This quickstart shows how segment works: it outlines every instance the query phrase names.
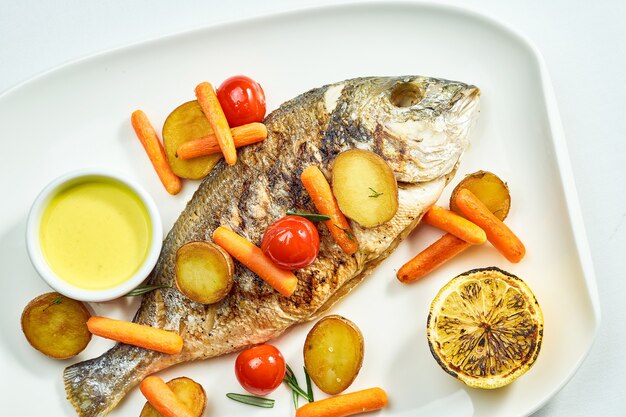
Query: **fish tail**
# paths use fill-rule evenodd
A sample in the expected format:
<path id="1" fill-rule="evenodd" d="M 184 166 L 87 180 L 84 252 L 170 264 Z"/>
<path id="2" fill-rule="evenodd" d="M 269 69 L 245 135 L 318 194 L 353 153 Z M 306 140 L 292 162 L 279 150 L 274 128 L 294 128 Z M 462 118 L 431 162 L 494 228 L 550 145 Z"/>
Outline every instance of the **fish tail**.
<path id="1" fill-rule="evenodd" d="M 118 344 L 99 357 L 81 362 L 70 366 L 64 370 L 63 377 L 67 397 L 76 410 L 80 417 L 100 417 L 108 414 L 133 386 L 137 384 L 147 375 L 169 366 L 164 359 L 164 354 L 128 345 Z"/>

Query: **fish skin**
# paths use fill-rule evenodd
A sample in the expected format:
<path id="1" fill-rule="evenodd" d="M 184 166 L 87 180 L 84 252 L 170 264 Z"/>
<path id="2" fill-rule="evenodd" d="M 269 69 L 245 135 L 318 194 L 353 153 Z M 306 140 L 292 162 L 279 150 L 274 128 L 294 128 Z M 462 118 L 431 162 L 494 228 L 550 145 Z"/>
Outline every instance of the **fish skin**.
<path id="1" fill-rule="evenodd" d="M 413 230 L 426 210 L 436 201 L 451 178 L 468 143 L 468 133 L 478 111 L 479 89 L 462 83 L 426 77 L 405 76 L 357 78 L 311 90 L 285 103 L 266 117 L 267 140 L 240 150 L 237 165 L 230 167 L 221 161 L 204 180 L 165 239 L 160 258 L 149 278 L 148 284 L 173 285 L 144 295 L 134 322 L 178 332 L 185 339 L 181 354 L 169 355 L 119 343 L 99 357 L 69 366 L 63 373 L 67 397 L 81 417 L 97 417 L 107 415 L 132 387 L 148 375 L 178 363 L 222 355 L 273 339 L 294 324 L 320 317 L 340 299 L 347 294 Z M 266 228 L 290 209 L 315 213 L 315 208 L 300 181 L 301 170 L 315 163 L 329 179 L 332 162 L 339 152 L 352 148 L 371 150 L 384 158 L 398 179 L 399 208 L 394 218 L 382 225 L 367 229 L 350 222 L 360 247 L 353 256 L 346 255 L 334 242 L 325 226 L 318 226 L 321 242 L 319 256 L 313 264 L 296 271 L 299 286 L 291 297 L 283 297 L 244 266 L 235 261 L 235 283 L 229 295 L 219 303 L 207 306 L 191 301 L 174 288 L 174 262 L 177 248 L 192 240 L 211 240 L 212 231 L 222 224 L 258 245 Z M 409 94 L 398 94 L 404 88 Z"/>

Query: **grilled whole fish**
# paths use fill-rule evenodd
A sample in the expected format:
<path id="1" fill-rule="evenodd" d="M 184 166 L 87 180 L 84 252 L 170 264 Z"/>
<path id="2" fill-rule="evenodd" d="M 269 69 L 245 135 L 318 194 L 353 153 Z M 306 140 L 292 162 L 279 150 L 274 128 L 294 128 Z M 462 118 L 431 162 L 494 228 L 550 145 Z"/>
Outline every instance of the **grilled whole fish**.
<path id="1" fill-rule="evenodd" d="M 81 417 L 105 416 L 144 376 L 181 362 L 211 358 L 264 342 L 281 334 L 292 325 L 319 317 L 357 285 L 379 263 L 386 258 L 417 224 L 426 210 L 435 202 L 454 173 L 467 144 L 468 132 L 478 109 L 479 89 L 466 84 L 427 77 L 406 76 L 352 79 L 312 90 L 285 103 L 266 117 L 267 140 L 239 151 L 238 163 L 231 167 L 221 161 L 202 183 L 165 239 L 160 258 L 149 279 L 149 284 L 173 285 L 175 254 L 181 245 L 194 240 L 211 240 L 213 230 L 223 224 L 258 245 L 266 228 L 290 209 L 307 212 L 316 211 L 299 179 L 303 169 L 312 164 L 319 166 L 329 179 L 333 160 L 340 152 L 353 148 L 370 150 L 385 158 L 398 180 L 399 209 L 391 221 L 377 227 L 365 229 L 351 222 L 360 247 L 354 255 L 348 256 L 334 243 L 324 225 L 319 227 L 321 243 L 319 256 L 310 266 L 296 271 L 298 286 L 292 297 L 284 298 L 243 265 L 236 263 L 235 284 L 227 297 L 215 305 L 203 305 L 191 301 L 174 288 L 163 288 L 144 295 L 135 322 L 180 333 L 185 342 L 181 354 L 168 355 L 120 343 L 99 357 L 70 366 L 63 373 L 68 398 Z"/>

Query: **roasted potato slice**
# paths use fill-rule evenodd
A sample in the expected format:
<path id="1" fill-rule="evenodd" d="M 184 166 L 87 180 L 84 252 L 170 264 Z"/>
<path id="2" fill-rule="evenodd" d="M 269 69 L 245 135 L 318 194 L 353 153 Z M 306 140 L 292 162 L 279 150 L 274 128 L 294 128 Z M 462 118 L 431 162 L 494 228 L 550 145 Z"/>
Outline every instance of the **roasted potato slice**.
<path id="1" fill-rule="evenodd" d="M 385 160 L 373 152 L 357 149 L 353 149 L 340 153 L 334 161 L 332 172 L 332 190 L 340 209 L 344 214 L 364 227 L 374 227 L 389 221 L 395 214 L 398 208 L 398 198 L 397 183 L 393 172 Z"/>
<path id="2" fill-rule="evenodd" d="M 203 241 L 194 241 L 181 246 L 177 251 L 175 263 L 175 279 L 178 289 L 191 300 L 204 304 L 213 304 L 224 298 L 230 290 L 233 284 L 234 264 L 230 255 L 220 247 L 212 243 Z"/>
<path id="3" fill-rule="evenodd" d="M 162 134 L 166 155 L 169 163 L 174 173 L 182 178 L 193 179 L 198 179 L 202 178 L 208 174 L 222 157 L 221 153 L 185 160 L 178 157 L 176 153 L 179 146 L 189 141 L 194 140 L 212 133 L 211 127 L 198 102 L 194 100 L 185 103 L 176 108 L 167 118 L 163 127 Z"/>
<path id="4" fill-rule="evenodd" d="M 179 377 L 167 382 L 168 387 L 173 391 L 177 398 L 181 400 L 184 403 L 194 416 L 199 417 L 203 415 L 206 404 L 206 393 L 201 385 L 189 378 L 185 377 Z M 146 402 L 141 412 L 140 417 L 163 417 L 150 403 Z"/>
<path id="5" fill-rule="evenodd" d="M 92 316 L 83 303 L 66 297 L 56 292 L 41 295 L 30 301 L 23 311 L 21 318 L 21 328 L 31 346 L 47 356 L 57 359 L 65 359 L 75 356 L 85 349 L 91 339 L 91 334 L 87 327 L 87 320 Z"/>
<path id="6" fill-rule="evenodd" d="M 362 365 L 364 350 L 363 336 L 357 326 L 349 320 L 339 315 L 332 315 L 322 318 L 308 333 L 303 350 L 305 367 L 313 382 L 324 392 L 332 395 L 340 393 L 350 386 L 356 377 Z"/>
<path id="7" fill-rule="evenodd" d="M 456 194 L 462 189 L 467 189 L 479 198 L 496 217 L 502 221 L 507 217 L 509 211 L 511 199 L 508 187 L 498 176 L 490 172 L 484 171 L 479 171 L 468 175 L 455 187 L 450 198 L 450 209 L 458 213 L 461 213 L 455 202 Z"/>

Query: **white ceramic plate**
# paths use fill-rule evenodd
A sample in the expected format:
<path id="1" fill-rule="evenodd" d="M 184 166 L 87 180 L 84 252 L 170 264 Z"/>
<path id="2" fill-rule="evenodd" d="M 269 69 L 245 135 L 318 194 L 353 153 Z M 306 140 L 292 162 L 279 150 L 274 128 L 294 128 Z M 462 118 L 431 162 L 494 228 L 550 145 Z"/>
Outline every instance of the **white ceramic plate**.
<path id="1" fill-rule="evenodd" d="M 523 38 L 492 20 L 460 10 L 430 5 L 386 3 L 313 9 L 205 28 L 112 51 L 70 64 L 15 88 L 0 97 L 0 134 L 2 138 L 2 204 L 0 209 L 1 325 L 0 359 L 2 367 L 0 407 L 5 415 L 74 415 L 66 399 L 60 374 L 66 365 L 101 354 L 113 343 L 96 337 L 79 357 L 66 361 L 52 361 L 29 347 L 20 330 L 20 313 L 30 299 L 49 290 L 30 265 L 24 244 L 25 222 L 29 206 L 41 188 L 54 177 L 73 169 L 95 167 L 115 168 L 147 187 L 162 211 L 165 231 L 169 229 L 198 184 L 188 181 L 181 196 L 171 197 L 163 190 L 130 126 L 129 116 L 135 108 L 143 108 L 157 127 L 178 104 L 193 98 L 193 86 L 205 79 L 217 84 L 232 74 L 245 73 L 260 81 L 267 92 L 269 109 L 311 88 L 342 79 L 370 75 L 423 74 L 473 83 L 482 89 L 482 113 L 457 178 L 481 168 L 495 172 L 508 182 L 514 202 L 507 222 L 525 241 L 529 254 L 520 264 L 510 264 L 488 245 L 468 251 L 417 284 L 404 286 L 395 279 L 395 269 L 436 238 L 437 232 L 427 227 L 419 228 L 364 283 L 332 311 L 352 319 L 362 329 L 366 342 L 365 363 L 351 390 L 380 385 L 388 391 L 390 403 L 380 416 L 521 416 L 530 414 L 557 392 L 575 372 L 591 346 L 599 321 L 598 297 L 564 141 L 546 69 L 536 50 Z M 507 388 L 491 391 L 470 390 L 441 370 L 426 347 L 425 324 L 431 299 L 448 280 L 467 269 L 496 265 L 525 279 L 535 293 L 545 314 L 545 339 L 538 361 L 527 374 Z M 218 359 L 179 366 L 161 373 L 165 379 L 186 375 L 202 383 L 208 395 L 207 416 L 250 415 L 294 415 L 289 391 L 283 387 L 271 396 L 277 400 L 274 412 L 250 407 L 225 399 L 226 392 L 242 392 L 233 374 L 234 354 Z M 296 327 L 274 342 L 301 375 L 301 348 L 311 323 Z M 91 304 L 96 314 L 131 319 L 138 302 L 125 299 L 113 302 Z M 137 416 L 145 400 L 135 388 L 111 415 Z M 440 199 L 446 204 L 450 189 Z"/>

